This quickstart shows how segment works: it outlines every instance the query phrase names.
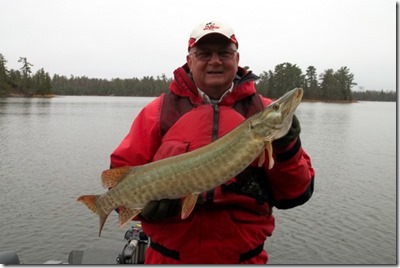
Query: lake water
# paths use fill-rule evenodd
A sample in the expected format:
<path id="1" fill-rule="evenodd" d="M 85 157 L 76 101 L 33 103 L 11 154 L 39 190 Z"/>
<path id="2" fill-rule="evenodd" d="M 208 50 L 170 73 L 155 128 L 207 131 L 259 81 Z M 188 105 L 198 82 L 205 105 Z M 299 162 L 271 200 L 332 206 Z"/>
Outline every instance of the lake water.
<path id="1" fill-rule="evenodd" d="M 129 130 L 132 121 L 143 106 L 153 98 L 131 97 L 84 97 L 66 96 L 48 99 L 10 98 L 0 99 L 0 180 L 1 184 L 0 251 L 15 250 L 24 264 L 39 264 L 49 260 L 60 260 L 67 262 L 69 251 L 98 248 L 122 250 L 125 243 L 123 236 L 129 225 L 124 230 L 118 227 L 116 213 L 112 213 L 105 224 L 101 237 L 98 237 L 98 217 L 75 200 L 82 194 L 103 192 L 100 181 L 100 173 L 109 167 L 109 155 Z M 269 264 L 397 264 L 396 138 L 396 103 L 367 102 L 348 104 L 302 103 L 296 111 L 302 126 L 302 144 L 311 157 L 316 171 L 315 192 L 309 202 L 300 207 L 288 210 L 274 210 L 276 218 L 276 228 L 272 237 L 267 240 L 266 247 L 270 257 Z"/>

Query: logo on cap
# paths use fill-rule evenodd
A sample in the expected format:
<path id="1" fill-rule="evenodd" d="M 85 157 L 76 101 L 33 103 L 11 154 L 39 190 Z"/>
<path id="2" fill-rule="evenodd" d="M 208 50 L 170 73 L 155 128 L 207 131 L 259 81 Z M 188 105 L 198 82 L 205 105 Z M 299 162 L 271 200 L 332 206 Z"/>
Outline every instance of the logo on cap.
<path id="1" fill-rule="evenodd" d="M 206 30 L 212 31 L 216 30 L 220 28 L 221 27 L 214 24 L 216 23 L 212 22 L 208 22 L 210 23 L 207 23 L 203 29 L 203 30 L 208 31 Z"/>

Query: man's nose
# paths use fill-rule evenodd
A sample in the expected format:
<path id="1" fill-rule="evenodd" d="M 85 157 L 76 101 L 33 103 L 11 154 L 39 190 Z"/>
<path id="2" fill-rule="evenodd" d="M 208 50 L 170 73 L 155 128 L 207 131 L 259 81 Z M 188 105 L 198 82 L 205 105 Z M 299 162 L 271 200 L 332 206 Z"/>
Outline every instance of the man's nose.
<path id="1" fill-rule="evenodd" d="M 209 61 L 209 62 L 213 62 L 215 61 L 219 62 L 221 61 L 219 57 L 218 52 L 212 52 L 212 55 Z"/>

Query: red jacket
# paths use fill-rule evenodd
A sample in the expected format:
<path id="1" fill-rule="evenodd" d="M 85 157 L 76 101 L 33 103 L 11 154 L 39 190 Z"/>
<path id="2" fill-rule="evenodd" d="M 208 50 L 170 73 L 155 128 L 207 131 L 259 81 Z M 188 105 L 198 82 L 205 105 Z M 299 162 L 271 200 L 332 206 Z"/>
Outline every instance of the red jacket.
<path id="1" fill-rule="evenodd" d="M 300 139 L 296 138 L 287 147 L 274 150 L 275 166 L 268 170 L 268 161 L 264 164 L 265 180 L 269 197 L 267 202 L 258 202 L 255 198 L 232 191 L 224 191 L 225 187 L 217 187 L 211 194 L 211 200 L 205 192 L 202 199 L 211 201 L 199 202 L 190 216 L 182 221 L 179 216 L 158 222 L 142 221 L 143 230 L 151 238 L 152 246 L 147 250 L 146 263 L 168 263 L 172 264 L 185 263 L 253 263 L 266 264 L 268 257 L 263 248 L 263 244 L 267 237 L 271 235 L 275 225 L 271 206 L 286 209 L 305 203 L 312 196 L 314 172 L 309 157 L 301 147 Z M 210 143 L 217 137 L 221 137 L 245 120 L 244 116 L 232 108 L 236 103 L 256 93 L 254 82 L 255 76 L 240 67 L 233 91 L 216 106 L 204 103 L 188 73 L 187 65 L 174 71 L 174 79 L 170 86 L 170 91 L 179 96 L 187 98 L 194 108 L 179 117 L 164 135 L 162 131 L 164 105 L 164 94 L 157 98 L 142 109 L 135 119 L 128 134 L 111 155 L 111 167 L 142 165 L 157 160 L 197 149 Z M 262 97 L 262 105 L 267 106 L 272 100 Z M 223 186 L 228 185 L 236 180 L 233 178 Z"/>

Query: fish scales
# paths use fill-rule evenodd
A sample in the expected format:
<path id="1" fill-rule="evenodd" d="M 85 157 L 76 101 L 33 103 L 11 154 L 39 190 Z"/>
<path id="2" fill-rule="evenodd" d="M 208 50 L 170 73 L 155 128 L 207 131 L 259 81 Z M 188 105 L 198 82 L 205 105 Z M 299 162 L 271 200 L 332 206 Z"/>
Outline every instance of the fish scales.
<path id="1" fill-rule="evenodd" d="M 127 172 L 118 171 L 121 175 L 118 182 L 108 191 L 101 195 L 80 196 L 77 200 L 84 203 L 93 211 L 100 215 L 100 232 L 109 213 L 116 208 L 133 209 L 128 213 L 122 213 L 128 218 L 122 219 L 120 214 L 120 225 L 124 223 L 137 214 L 151 200 L 174 199 L 185 197 L 203 192 L 222 184 L 242 171 L 260 156 L 264 159 L 265 147 L 269 152 L 270 169 L 273 163 L 271 142 L 287 133 L 291 123 L 291 118 L 301 100 L 303 92 L 302 88 L 297 88 L 287 93 L 260 112 L 247 119 L 237 127 L 219 139 L 210 144 L 196 150 L 183 154 L 164 159 L 140 166 L 132 167 L 127 167 Z M 190 213 L 194 206 L 195 198 L 188 199 L 191 203 L 185 217 Z M 106 177 L 116 171 L 112 169 L 104 172 Z"/>
<path id="2" fill-rule="evenodd" d="M 263 141 L 249 143 L 250 137 L 247 125 L 244 125 L 240 128 L 235 129 L 240 135 L 230 131 L 232 138 L 222 143 L 221 142 L 213 144 L 217 150 L 208 149 L 202 152 L 201 148 L 194 153 L 191 157 L 178 157 L 183 159 L 168 158 L 170 163 L 144 171 L 138 178 L 133 181 L 122 180 L 120 190 L 123 187 L 131 190 L 117 191 L 114 193 L 121 199 L 115 202 L 122 202 L 126 204 L 144 201 L 149 198 L 160 199 L 167 198 L 172 199 L 179 198 L 191 192 L 198 192 L 215 187 L 242 170 L 258 156 L 260 155 L 264 147 Z M 114 196 L 113 189 L 110 190 L 109 196 Z M 133 202 L 125 200 L 132 200 L 133 195 L 137 197 Z M 135 172 L 136 177 L 142 172 Z M 150 196 L 146 196 L 147 190 L 149 191 Z M 162 187 L 161 185 L 167 185 L 167 187 Z M 174 187 L 168 187 L 169 184 Z M 257 147 L 253 148 L 254 144 Z M 209 179 L 202 179 L 204 177 Z M 143 196 L 145 198 L 139 199 Z"/>

